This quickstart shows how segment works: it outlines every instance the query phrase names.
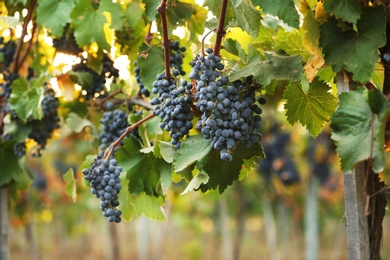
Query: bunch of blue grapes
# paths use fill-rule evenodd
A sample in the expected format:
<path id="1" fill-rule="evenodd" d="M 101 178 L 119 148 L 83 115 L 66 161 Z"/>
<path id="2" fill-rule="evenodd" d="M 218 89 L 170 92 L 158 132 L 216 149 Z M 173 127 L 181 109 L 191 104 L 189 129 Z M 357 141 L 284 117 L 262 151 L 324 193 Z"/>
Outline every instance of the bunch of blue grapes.
<path id="1" fill-rule="evenodd" d="M 103 116 L 100 120 L 100 125 L 102 132 L 99 136 L 101 142 L 100 151 L 103 152 L 116 140 L 124 133 L 126 129 L 129 125 L 127 120 L 129 115 L 121 110 L 117 109 L 113 111 L 108 111 L 104 112 Z"/>
<path id="2" fill-rule="evenodd" d="M 178 70 L 182 76 L 186 74 L 186 73 L 183 69 L 182 64 L 183 66 L 183 58 L 186 51 L 186 47 L 181 47 L 179 42 L 178 41 L 174 41 L 170 43 L 170 66 Z"/>
<path id="3" fill-rule="evenodd" d="M 141 77 L 140 75 L 141 69 L 138 65 L 138 61 L 135 61 L 134 64 L 136 66 L 134 70 L 137 83 L 139 86 L 139 93 L 137 93 L 141 96 L 144 95 L 145 97 L 149 97 L 150 95 L 150 93 L 148 89 L 146 89 L 142 81 L 141 82 Z"/>
<path id="4" fill-rule="evenodd" d="M 122 212 L 117 208 L 119 206 L 118 195 L 122 188 L 120 181 L 120 176 L 122 169 L 114 158 L 107 161 L 104 160 L 100 154 L 95 159 L 90 168 L 84 169 L 82 171 L 84 175 L 86 180 L 89 181 L 91 187 L 91 191 L 96 197 L 100 199 L 100 208 L 103 212 L 103 215 L 108 218 L 108 221 L 118 223 L 121 221 L 121 217 Z"/>
<path id="5" fill-rule="evenodd" d="M 4 38 L 0 36 L 0 55 L 3 57 L 2 62 L 0 68 L 0 74 L 2 74 L 2 78 L 3 78 L 2 82 L 0 84 L 1 91 L 0 92 L 0 97 L 5 97 L 5 98 L 7 102 L 9 98 L 11 93 L 11 88 L 12 82 L 18 78 L 20 76 L 16 73 L 12 73 L 10 69 L 10 66 L 13 61 L 13 58 L 16 51 L 17 46 L 15 41 L 10 40 L 6 42 L 4 42 Z M 2 104 L 1 109 L 5 109 L 5 104 Z M 1 102 L 4 103 L 6 102 Z"/>
<path id="6" fill-rule="evenodd" d="M 85 84 L 81 86 L 85 93 L 85 97 L 88 101 L 96 96 L 103 97 L 107 95 L 105 88 L 106 79 L 111 78 L 115 81 L 115 79 L 119 77 L 119 70 L 113 67 L 113 61 L 109 58 L 107 54 L 104 54 L 102 61 L 102 73 L 98 74 L 87 66 L 87 60 L 83 57 L 81 57 L 81 62 L 72 66 L 72 71 L 77 72 L 86 72 L 90 74 L 92 78 L 92 85 L 87 85 Z"/>
<path id="7" fill-rule="evenodd" d="M 56 98 L 52 90 L 48 90 L 45 94 L 41 104 L 42 105 L 43 119 L 39 120 L 33 120 L 28 123 L 32 126 L 31 131 L 28 137 L 33 140 L 38 144 L 32 152 L 32 155 L 37 157 L 41 156 L 41 151 L 45 148 L 47 144 L 47 140 L 51 137 L 54 130 L 60 127 L 59 123 L 60 121 L 57 110 L 59 103 L 58 98 Z"/>
<path id="8" fill-rule="evenodd" d="M 191 113 L 191 109 L 193 102 L 191 88 L 192 90 L 192 84 L 183 79 L 179 84 L 177 78 L 180 74 L 179 70 L 175 69 L 174 68 L 173 73 L 174 78 L 170 80 L 166 79 L 165 72 L 157 76 L 157 79 L 154 83 L 152 92 L 159 95 L 151 101 L 151 105 L 157 105 L 154 112 L 158 116 L 162 119 L 160 127 L 162 129 L 170 132 L 171 139 L 171 143 L 178 148 L 181 146 L 181 142 L 184 137 L 188 135 L 193 126 L 192 122 L 193 116 Z"/>
<path id="9" fill-rule="evenodd" d="M 238 143 L 244 143 L 248 148 L 261 139 L 261 135 L 259 131 L 261 118 L 262 109 L 258 106 L 259 102 L 255 99 L 255 85 L 252 77 L 248 77 L 245 82 L 240 81 L 230 82 L 227 76 L 223 75 L 224 66 L 221 62 L 221 58 L 213 54 L 213 50 L 209 48 L 204 55 L 197 55 L 191 63 L 192 69 L 189 77 L 197 82 L 196 91 L 197 105 L 202 115 L 196 126 L 201 132 L 206 139 L 211 139 L 211 146 L 220 151 L 220 159 L 230 161 L 233 159 L 232 153 Z M 263 102 L 263 97 L 260 101 Z"/>

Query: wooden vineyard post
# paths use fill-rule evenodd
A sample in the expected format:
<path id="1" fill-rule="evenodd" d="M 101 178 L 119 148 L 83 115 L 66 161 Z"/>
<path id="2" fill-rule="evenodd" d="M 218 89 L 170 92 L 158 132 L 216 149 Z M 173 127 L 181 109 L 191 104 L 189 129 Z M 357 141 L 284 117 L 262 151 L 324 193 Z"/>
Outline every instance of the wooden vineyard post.
<path id="1" fill-rule="evenodd" d="M 369 230 L 367 219 L 365 212 L 366 202 L 366 198 L 364 190 L 366 167 L 365 162 L 361 162 L 354 167 L 351 172 L 344 173 L 344 187 L 345 209 L 345 215 L 347 232 L 348 252 L 349 259 L 363 260 L 370 259 Z M 343 92 L 348 92 L 351 88 L 351 83 L 346 75 L 342 71 L 337 74 L 337 84 L 339 95 Z"/>
<path id="2" fill-rule="evenodd" d="M 8 260 L 9 258 L 9 253 L 8 234 L 8 227 L 9 223 L 8 210 L 8 192 L 6 187 L 2 187 L 4 188 L 0 188 L 0 260 Z"/>

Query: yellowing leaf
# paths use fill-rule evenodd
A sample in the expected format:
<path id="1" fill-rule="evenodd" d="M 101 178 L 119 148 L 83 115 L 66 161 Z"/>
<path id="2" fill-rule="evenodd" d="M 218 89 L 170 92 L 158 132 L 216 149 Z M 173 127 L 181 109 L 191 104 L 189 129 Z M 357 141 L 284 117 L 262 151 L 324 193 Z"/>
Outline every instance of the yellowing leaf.
<path id="1" fill-rule="evenodd" d="M 57 77 L 58 84 L 62 93 L 63 97 L 68 101 L 73 101 L 75 97 L 75 85 L 74 81 L 71 80 L 68 74 L 66 74 Z"/>
<path id="2" fill-rule="evenodd" d="M 325 61 L 323 57 L 321 56 L 312 56 L 307 62 L 304 68 L 305 73 L 306 77 L 309 82 L 312 82 L 318 73 L 319 69 L 324 65 Z"/>
<path id="3" fill-rule="evenodd" d="M 63 178 L 66 184 L 65 189 L 66 194 L 72 198 L 73 202 L 75 202 L 77 197 L 76 188 L 76 182 L 74 178 L 74 173 L 72 168 L 70 168 L 63 176 Z"/>

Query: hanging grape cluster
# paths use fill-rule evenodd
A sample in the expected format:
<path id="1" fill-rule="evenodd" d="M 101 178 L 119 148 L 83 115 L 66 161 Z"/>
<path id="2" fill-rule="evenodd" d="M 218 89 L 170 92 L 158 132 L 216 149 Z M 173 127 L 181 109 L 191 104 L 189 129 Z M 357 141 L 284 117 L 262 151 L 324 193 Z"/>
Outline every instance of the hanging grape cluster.
<path id="1" fill-rule="evenodd" d="M 118 223 L 121 221 L 121 217 L 122 212 L 117 208 L 119 206 L 118 195 L 122 187 L 120 183 L 120 176 L 122 169 L 118 164 L 116 160 L 112 159 L 108 162 L 103 159 L 101 155 L 98 155 L 95 159 L 90 168 L 84 169 L 82 171 L 84 175 L 86 180 L 90 182 L 91 191 L 96 197 L 100 199 L 100 208 L 103 212 L 103 215 L 108 218 L 109 222 L 113 222 Z"/>
<path id="2" fill-rule="evenodd" d="M 85 83 L 81 85 L 82 89 L 85 93 L 85 99 L 89 100 L 97 96 L 102 97 L 107 95 L 105 88 L 106 79 L 111 78 L 115 81 L 115 79 L 119 77 L 119 70 L 113 66 L 113 61 L 109 58 L 107 54 L 104 54 L 102 61 L 102 72 L 99 74 L 94 71 L 87 66 L 87 59 L 81 55 L 81 62 L 72 66 L 72 71 L 77 72 L 85 72 L 90 74 L 92 78 L 92 83 L 93 84 L 89 85 Z"/>
<path id="3" fill-rule="evenodd" d="M 183 76 L 187 73 L 183 70 L 182 66 L 183 64 L 183 58 L 186 51 L 186 47 L 181 47 L 179 42 L 178 41 L 174 41 L 170 43 L 170 66 L 176 69 L 181 73 L 179 74 Z"/>
<path id="4" fill-rule="evenodd" d="M 139 87 L 139 90 L 138 95 L 142 96 L 143 94 L 145 97 L 149 97 L 150 95 L 150 93 L 148 89 L 146 89 L 142 81 L 141 82 L 141 77 L 140 75 L 141 69 L 138 65 L 138 61 L 135 61 L 134 64 L 136 66 L 134 70 L 137 83 Z"/>
<path id="5" fill-rule="evenodd" d="M 171 139 L 171 143 L 178 148 L 181 144 L 181 140 L 188 135 L 193 126 L 192 122 L 193 116 L 191 113 L 191 108 L 193 101 L 191 89 L 192 89 L 192 84 L 184 80 L 182 80 L 178 85 L 178 78 L 180 71 L 174 68 L 173 73 L 174 78 L 170 80 L 166 79 L 165 72 L 157 76 L 157 79 L 154 83 L 152 92 L 159 95 L 151 101 L 151 105 L 157 105 L 154 112 L 158 116 L 163 120 L 159 127 L 170 132 Z"/>
<path id="6" fill-rule="evenodd" d="M 211 146 L 220 151 L 220 156 L 222 160 L 230 161 L 233 159 L 232 152 L 236 147 L 238 143 L 244 143 L 248 149 L 262 138 L 259 132 L 262 109 L 256 104 L 255 91 L 252 77 L 248 77 L 245 82 L 237 81 L 230 83 L 227 76 L 222 75 L 224 66 L 221 62 L 221 58 L 213 54 L 213 50 L 208 48 L 205 56 L 197 55 L 191 63 L 192 70 L 190 74 L 190 78 L 196 81 L 196 97 L 198 100 L 196 105 L 202 113 L 202 115 L 196 126 L 201 132 L 206 139 L 211 139 Z"/>
<path id="7" fill-rule="evenodd" d="M 15 41 L 10 40 L 6 42 L 4 42 L 4 38 L 0 36 L 0 54 L 3 58 L 3 62 L 0 66 L 0 75 L 1 73 L 3 79 L 0 83 L 0 87 L 1 89 L 0 93 L 0 97 L 4 97 L 8 100 L 10 96 L 11 92 L 11 86 L 13 81 L 17 79 L 20 76 L 16 73 L 11 72 L 10 67 L 11 63 L 13 62 L 13 58 L 17 47 Z M 1 108 L 1 109 L 5 109 L 5 105 L 4 104 Z M 1 103 L 5 103 L 7 102 L 3 102 Z"/>

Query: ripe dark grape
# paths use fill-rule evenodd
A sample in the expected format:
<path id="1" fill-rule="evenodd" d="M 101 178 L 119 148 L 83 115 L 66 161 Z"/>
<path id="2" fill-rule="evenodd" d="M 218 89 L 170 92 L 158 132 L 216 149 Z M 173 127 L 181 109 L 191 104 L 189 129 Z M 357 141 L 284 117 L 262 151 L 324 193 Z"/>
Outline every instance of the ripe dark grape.
<path id="1" fill-rule="evenodd" d="M 192 69 L 189 77 L 197 82 L 197 89 L 196 97 L 198 101 L 196 105 L 202 113 L 202 115 L 196 126 L 201 132 L 206 139 L 211 139 L 211 146 L 220 151 L 220 159 L 230 161 L 233 159 L 232 152 L 236 147 L 238 143 L 244 143 L 248 149 L 262 138 L 259 132 L 261 118 L 259 115 L 262 111 L 256 103 L 255 94 L 255 89 L 252 83 L 253 79 L 249 76 L 245 82 L 237 81 L 230 83 L 228 77 L 222 74 L 224 66 L 221 62 L 221 58 L 213 54 L 213 50 L 209 48 L 206 52 L 205 56 L 197 55 L 191 63 Z"/>
<path id="2" fill-rule="evenodd" d="M 145 88 L 144 84 L 142 83 L 140 73 L 142 68 L 138 67 L 138 61 L 135 61 L 134 64 L 137 67 L 134 70 L 137 83 L 139 86 L 139 90 L 138 95 L 148 97 L 150 96 L 150 94 L 149 90 Z"/>
<path id="3" fill-rule="evenodd" d="M 42 111 L 44 116 L 42 120 L 32 120 L 27 124 L 31 125 L 32 129 L 28 137 L 34 140 L 37 144 L 32 153 L 33 156 L 41 156 L 41 151 L 45 148 L 47 144 L 47 140 L 52 137 L 52 132 L 60 127 L 59 123 L 60 121 L 58 116 L 57 109 L 59 104 L 58 99 L 54 95 L 54 91 L 48 90 L 45 95 L 42 101 Z"/>
<path id="4" fill-rule="evenodd" d="M 87 60 L 83 57 L 81 57 L 81 62 L 72 66 L 72 70 L 75 72 L 86 72 L 90 74 L 92 78 L 92 85 L 85 85 L 87 84 L 82 85 L 82 88 L 85 92 L 85 97 L 88 101 L 98 95 L 101 97 L 107 95 L 105 88 L 106 79 L 111 78 L 114 80 L 119 77 L 119 70 L 113 67 L 113 61 L 109 58 L 107 54 L 104 54 L 102 61 L 102 70 L 101 74 L 98 74 L 94 71 L 87 67 Z"/>
<path id="5" fill-rule="evenodd" d="M 122 212 L 117 208 L 119 206 L 118 195 L 121 191 L 122 187 L 120 183 L 120 175 L 123 169 L 118 164 L 116 160 L 114 159 L 109 160 L 109 162 L 105 161 L 101 156 L 97 156 L 92 164 L 90 168 L 84 169 L 82 171 L 84 175 L 86 180 L 90 182 L 91 190 L 95 197 L 100 199 L 100 208 L 103 212 L 103 215 L 108 218 L 109 222 L 113 222 L 118 223 L 121 221 L 121 217 Z"/>
<path id="6" fill-rule="evenodd" d="M 175 78 L 170 81 L 166 79 L 165 74 L 164 73 L 157 76 L 157 80 L 154 82 L 153 93 L 159 95 L 152 100 L 151 104 L 156 106 L 154 113 L 159 116 L 162 120 L 160 127 L 166 131 L 170 131 L 171 141 L 172 144 L 179 148 L 181 144 L 181 140 L 188 135 L 193 126 L 192 122 L 193 116 L 191 113 L 191 107 L 193 103 L 191 88 L 192 90 L 192 84 L 184 80 L 182 80 L 178 85 L 178 79 Z"/>
<path id="7" fill-rule="evenodd" d="M 100 120 L 100 125 L 102 132 L 99 136 L 102 144 L 100 148 L 102 152 L 110 146 L 112 142 L 118 139 L 124 132 L 129 125 L 127 120 L 128 114 L 122 111 L 117 109 L 118 110 L 104 112 L 103 116 Z M 136 130 L 132 133 L 136 134 Z"/>
<path id="8" fill-rule="evenodd" d="M 186 74 L 182 67 L 183 63 L 183 58 L 185 51 L 186 53 L 186 48 L 184 47 L 180 47 L 180 43 L 178 41 L 174 41 L 170 43 L 170 66 L 178 70 L 179 74 L 182 75 L 182 76 Z M 179 75 L 175 75 L 173 76 L 177 76 Z"/>
<path id="9" fill-rule="evenodd" d="M 15 143 L 13 148 L 14 152 L 17 157 L 23 157 L 25 155 L 26 151 L 26 145 L 23 141 L 22 143 Z"/>

